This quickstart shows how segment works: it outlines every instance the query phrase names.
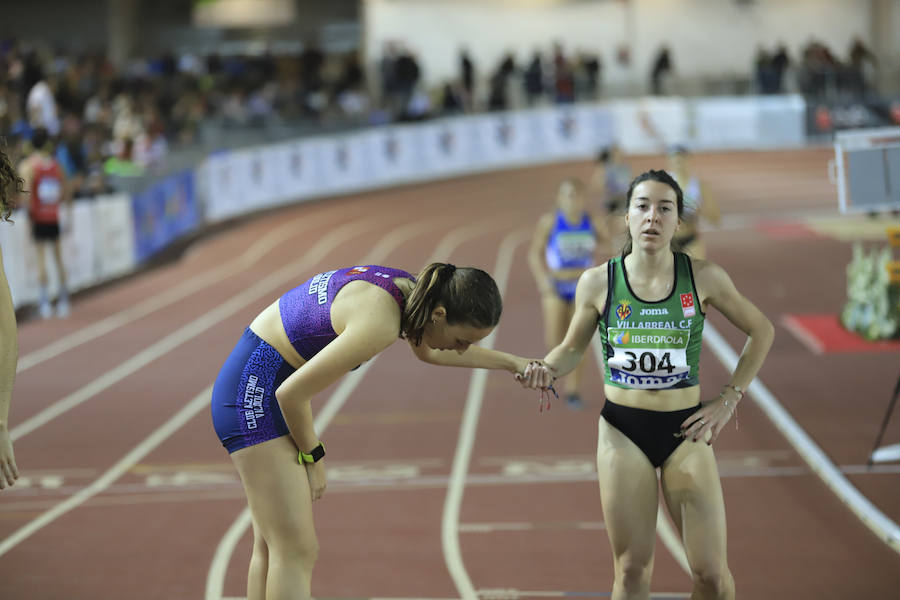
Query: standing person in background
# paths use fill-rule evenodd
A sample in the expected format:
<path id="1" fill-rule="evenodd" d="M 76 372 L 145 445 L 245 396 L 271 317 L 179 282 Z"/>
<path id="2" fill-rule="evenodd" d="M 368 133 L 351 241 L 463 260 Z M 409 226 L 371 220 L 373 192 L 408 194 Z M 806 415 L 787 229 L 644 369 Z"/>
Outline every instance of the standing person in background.
<path id="1" fill-rule="evenodd" d="M 774 331 L 770 320 L 736 288 L 728 274 L 716 264 L 692 258 L 672 248 L 685 201 L 678 183 L 665 171 L 651 170 L 637 177 L 629 187 L 626 218 L 630 239 L 624 252 L 603 265 L 585 271 L 577 285 L 574 316 L 562 343 L 548 353 L 542 365 L 530 363 L 520 381 L 527 387 L 545 388 L 577 366 L 595 333 L 599 333 L 604 349 L 604 405 L 598 425 L 597 467 L 603 516 L 614 559 L 613 600 L 649 599 L 654 556 L 660 486 L 665 503 L 683 541 L 693 583 L 692 599 L 734 600 L 736 587 L 727 562 L 726 521 L 723 493 L 712 445 L 734 414 L 745 390 L 756 376 L 772 344 Z M 703 325 L 712 306 L 748 337 L 736 366 L 718 394 L 702 402 L 699 375 Z"/>
<path id="2" fill-rule="evenodd" d="M 463 48 L 460 53 L 460 72 L 463 95 L 462 96 L 463 107 L 466 112 L 472 112 L 474 108 L 475 69 L 467 48 Z"/>
<path id="3" fill-rule="evenodd" d="M 0 490 L 13 485 L 19 476 L 9 432 L 8 421 L 12 392 L 16 371 L 18 352 L 16 319 L 14 307 L 3 263 L 2 251 L 0 254 Z M 23 191 L 23 180 L 18 176 L 5 152 L 0 148 L 0 220 L 9 222 L 15 196 Z"/>
<path id="4" fill-rule="evenodd" d="M 668 46 L 662 46 L 659 51 L 655 59 L 651 72 L 651 93 L 654 95 L 662 95 L 668 91 L 665 81 L 673 68 Z"/>
<path id="5" fill-rule="evenodd" d="M 250 324 L 222 368 L 214 384 L 211 406 L 214 428 L 237 468 L 245 491 L 252 516 L 254 539 L 248 577 L 247 600 L 309 599 L 312 573 L 319 550 L 314 528 L 312 502 L 320 498 L 327 487 L 324 465 L 325 448 L 314 429 L 311 401 L 314 396 L 400 339 L 407 340 L 418 360 L 437 365 L 504 370 L 521 375 L 528 359 L 474 345 L 494 331 L 502 311 L 500 292 L 494 280 L 481 269 L 432 262 L 416 276 L 398 269 L 373 265 L 351 267 L 319 273 L 266 307 Z"/>
<path id="6" fill-rule="evenodd" d="M 686 253 L 695 258 L 706 258 L 706 247 L 700 238 L 699 228 L 701 217 L 714 225 L 719 225 L 721 218 L 719 207 L 713 196 L 707 193 L 706 186 L 695 176 L 691 173 L 689 155 L 687 149 L 682 146 L 673 146 L 669 152 L 669 163 L 670 173 L 678 183 L 684 193 L 684 213 L 682 217 L 682 223 L 675 235 L 675 243 Z"/>
<path id="7" fill-rule="evenodd" d="M 59 279 L 59 292 L 57 298 L 57 316 L 66 317 L 70 311 L 65 265 L 61 255 L 60 232 L 60 204 L 65 203 L 67 211 L 66 217 L 71 218 L 71 194 L 62 168 L 52 154 L 53 145 L 46 130 L 42 128 L 37 128 L 32 138 L 33 152 L 22 161 L 19 167 L 19 172 L 29 193 L 22 194 L 32 226 L 32 234 L 36 245 L 39 274 L 39 310 L 42 318 L 51 318 L 52 312 L 49 297 L 49 278 L 47 273 L 45 256 L 47 245 L 51 248 Z"/>
<path id="8" fill-rule="evenodd" d="M 597 155 L 589 186 L 592 197 L 599 197 L 600 201 L 606 212 L 606 226 L 612 248 L 615 252 L 622 247 L 625 233 L 624 217 L 626 204 L 626 195 L 632 176 L 631 168 L 624 159 L 621 149 L 614 143 L 602 149 Z"/>
<path id="9" fill-rule="evenodd" d="M 598 241 L 609 242 L 604 224 L 597 227 L 596 222 L 586 210 L 584 185 L 577 179 L 571 178 L 563 181 L 559 187 L 556 200 L 556 210 L 541 217 L 534 232 L 529 253 L 529 264 L 540 294 L 544 321 L 545 339 L 548 348 L 556 347 L 562 340 L 574 310 L 575 289 L 578 279 L 585 270 L 597 264 Z M 566 381 L 565 394 L 566 404 L 573 409 L 583 408 L 580 389 L 583 365 L 579 364 Z"/>

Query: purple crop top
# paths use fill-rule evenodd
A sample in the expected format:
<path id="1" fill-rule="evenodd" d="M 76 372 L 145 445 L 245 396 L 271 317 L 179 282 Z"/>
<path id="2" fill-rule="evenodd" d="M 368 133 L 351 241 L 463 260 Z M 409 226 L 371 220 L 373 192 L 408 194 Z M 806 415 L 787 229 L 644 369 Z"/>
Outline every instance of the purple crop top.
<path id="1" fill-rule="evenodd" d="M 401 311 L 405 308 L 405 299 L 401 291 L 393 282 L 393 278 L 404 278 L 416 281 L 414 276 L 402 270 L 382 266 L 368 265 L 340 269 L 317 274 L 309 280 L 281 296 L 279 306 L 282 322 L 290 342 L 303 359 L 308 361 L 338 336 L 331 325 L 330 310 L 334 298 L 342 287 L 350 282 L 359 280 L 366 281 L 384 289 L 391 294 L 400 307 Z"/>

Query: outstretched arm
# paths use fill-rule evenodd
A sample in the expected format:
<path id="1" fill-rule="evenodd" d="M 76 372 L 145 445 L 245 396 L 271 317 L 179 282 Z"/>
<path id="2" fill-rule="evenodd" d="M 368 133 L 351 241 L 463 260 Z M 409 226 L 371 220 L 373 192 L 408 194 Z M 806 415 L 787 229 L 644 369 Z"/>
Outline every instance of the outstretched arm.
<path id="1" fill-rule="evenodd" d="M 2 261 L 2 252 L 0 252 L 0 489 L 13 485 L 18 476 L 18 472 L 8 428 L 8 419 L 13 385 L 15 377 L 18 352 L 16 323 L 15 312 L 9 288 Z"/>
<path id="2" fill-rule="evenodd" d="M 506 370 L 515 373 L 523 373 L 528 359 L 504 352 L 473 345 L 468 346 L 464 352 L 460 353 L 453 350 L 437 350 L 429 348 L 423 343 L 417 346 L 410 343 L 411 348 L 417 357 L 424 362 L 435 365 L 502 370 Z"/>

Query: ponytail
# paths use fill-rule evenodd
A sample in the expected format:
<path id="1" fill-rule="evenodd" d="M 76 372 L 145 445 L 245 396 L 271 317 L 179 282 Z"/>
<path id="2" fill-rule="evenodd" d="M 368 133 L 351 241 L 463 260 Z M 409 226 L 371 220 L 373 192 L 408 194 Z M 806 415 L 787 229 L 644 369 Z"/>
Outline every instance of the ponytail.
<path id="1" fill-rule="evenodd" d="M 424 330 L 434 310 L 439 306 L 443 306 L 446 311 L 448 324 L 462 323 L 480 328 L 494 327 L 498 323 L 502 309 L 502 301 L 496 284 L 489 274 L 479 269 L 471 267 L 458 268 L 449 263 L 431 263 L 422 270 L 417 277 L 415 285 L 406 301 L 406 305 L 401 320 L 401 335 L 417 346 L 421 344 Z"/>

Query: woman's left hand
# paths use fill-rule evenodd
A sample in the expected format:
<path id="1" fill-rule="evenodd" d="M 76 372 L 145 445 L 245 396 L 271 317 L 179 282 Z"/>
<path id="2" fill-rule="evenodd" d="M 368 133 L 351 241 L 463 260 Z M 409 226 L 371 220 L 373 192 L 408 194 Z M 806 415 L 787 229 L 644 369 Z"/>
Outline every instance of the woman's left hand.
<path id="1" fill-rule="evenodd" d="M 709 446 L 716 440 L 719 434 L 734 414 L 734 405 L 730 403 L 726 406 L 724 398 L 720 395 L 717 399 L 704 405 L 682 423 L 681 428 L 684 439 L 693 441 L 704 440 Z"/>

